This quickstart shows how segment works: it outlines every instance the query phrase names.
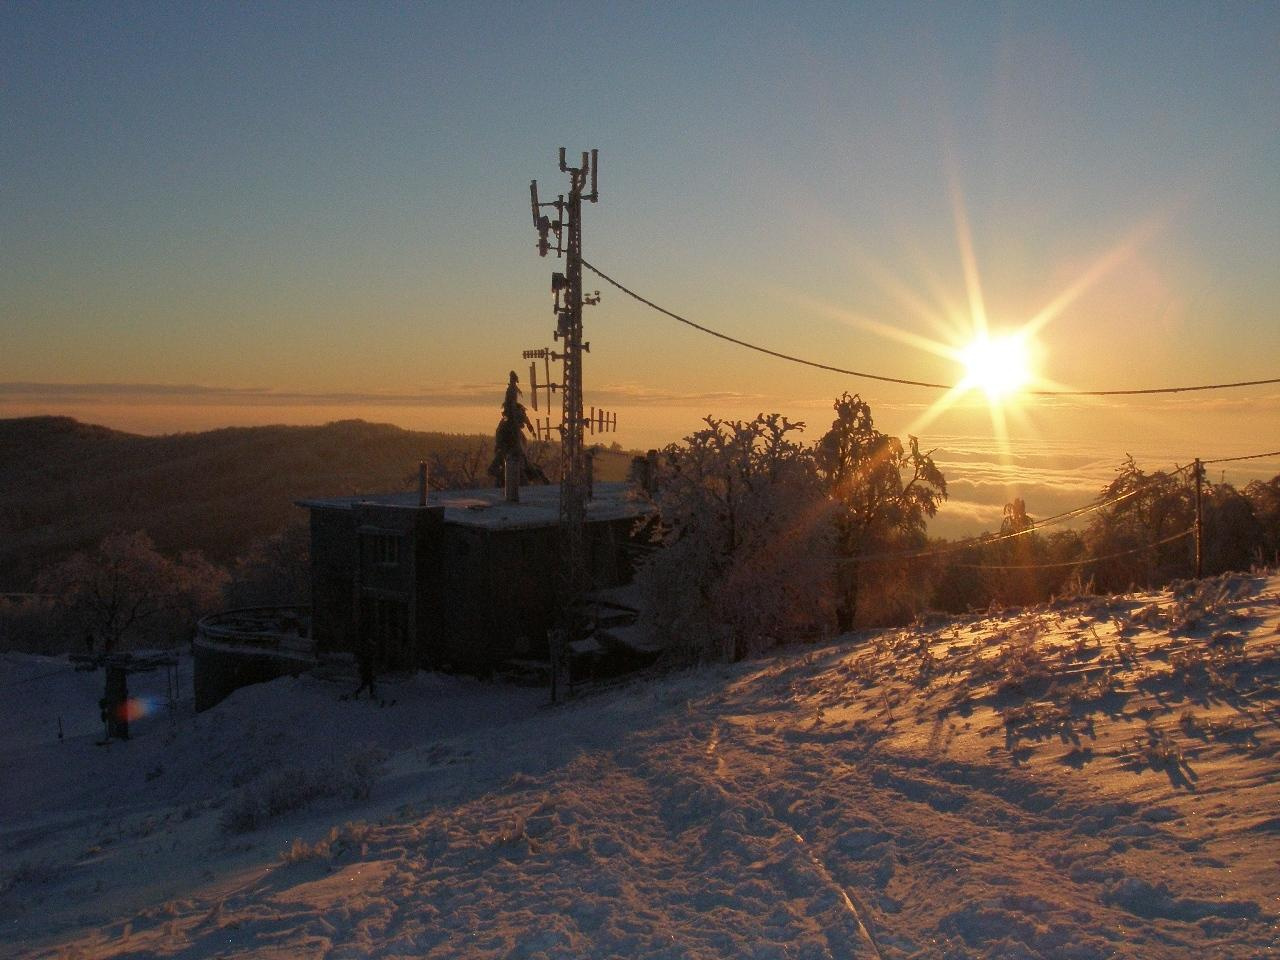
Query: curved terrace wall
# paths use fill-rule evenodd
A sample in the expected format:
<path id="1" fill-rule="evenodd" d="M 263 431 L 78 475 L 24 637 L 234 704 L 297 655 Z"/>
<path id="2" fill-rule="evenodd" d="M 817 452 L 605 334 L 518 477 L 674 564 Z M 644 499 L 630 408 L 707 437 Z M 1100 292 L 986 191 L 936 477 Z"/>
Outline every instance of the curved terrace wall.
<path id="1" fill-rule="evenodd" d="M 225 611 L 207 617 L 199 622 L 193 644 L 193 677 L 195 709 L 198 713 L 215 705 L 235 690 L 242 687 L 308 671 L 317 664 L 314 641 L 311 636 L 309 606 L 244 608 Z"/>

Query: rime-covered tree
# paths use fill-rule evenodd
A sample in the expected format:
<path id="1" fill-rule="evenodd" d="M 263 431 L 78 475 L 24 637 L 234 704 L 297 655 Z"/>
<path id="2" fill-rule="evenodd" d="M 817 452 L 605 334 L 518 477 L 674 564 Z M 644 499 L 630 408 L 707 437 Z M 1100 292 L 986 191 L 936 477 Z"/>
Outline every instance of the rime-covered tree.
<path id="1" fill-rule="evenodd" d="M 924 544 L 926 524 L 946 497 L 946 480 L 929 453 L 921 453 L 917 438 L 911 435 L 905 448 L 899 439 L 876 430 L 869 405 L 858 396 L 845 393 L 833 403 L 837 418 L 815 447 L 816 464 L 835 503 L 837 551 L 849 561 L 840 568 L 838 620 L 841 630 L 851 628 L 857 616 L 861 586 L 879 581 L 883 593 L 892 578 L 903 574 L 895 563 L 858 563 L 855 558 Z"/>
<path id="2" fill-rule="evenodd" d="M 820 631 L 829 622 L 831 606 L 826 565 L 815 561 L 829 552 L 829 507 L 809 450 L 791 438 L 804 427 L 777 414 L 761 415 L 751 421 L 727 421 L 706 417 L 706 427 L 662 451 L 656 500 L 659 516 L 655 538 L 662 546 L 642 567 L 637 578 L 646 598 L 645 619 L 676 657 L 692 659 L 742 659 L 770 645 Z"/>
<path id="3" fill-rule="evenodd" d="M 245 607 L 283 605 L 301 605 L 310 603 L 310 529 L 306 523 L 294 523 L 280 533 L 259 539 L 252 544 L 246 554 L 237 559 L 224 590 L 224 599 L 227 607 Z"/>
<path id="4" fill-rule="evenodd" d="M 1148 586 L 1165 583 L 1174 578 L 1190 576 L 1194 571 L 1192 541 L 1187 535 L 1194 525 L 1194 482 L 1188 471 L 1143 471 L 1129 455 L 1117 470 L 1117 475 L 1102 491 L 1100 499 L 1109 505 L 1097 511 L 1085 532 L 1089 553 L 1097 561 L 1090 566 L 1098 589 L 1105 591 L 1125 590 L 1131 585 Z"/>
<path id="5" fill-rule="evenodd" d="M 109 534 L 93 551 L 77 553 L 41 574 L 36 582 L 38 591 L 52 595 L 70 621 L 69 625 L 98 642 L 107 654 L 142 641 L 166 646 L 181 640 L 200 615 L 218 607 L 227 574 L 192 550 L 173 560 L 160 555 L 145 532 Z"/>
<path id="6" fill-rule="evenodd" d="M 1245 571 L 1266 555 L 1266 538 L 1252 500 L 1229 483 L 1210 484 L 1205 491 L 1203 500 L 1204 528 L 1203 559 L 1205 573 L 1210 575 L 1231 571 Z"/>
<path id="7" fill-rule="evenodd" d="M 1253 506 L 1254 513 L 1258 521 L 1262 543 L 1262 559 L 1264 563 L 1280 565 L 1280 474 L 1268 481 L 1254 480 L 1245 487 L 1245 495 Z"/>
<path id="8" fill-rule="evenodd" d="M 519 377 L 511 370 L 502 406 L 502 414 L 495 433 L 494 456 L 487 473 L 501 487 L 505 480 L 505 467 L 507 459 L 514 457 L 519 465 L 520 483 L 547 483 L 547 477 L 540 467 L 531 461 L 527 454 L 524 435 L 524 430 L 534 431 L 526 410 L 520 399 Z"/>

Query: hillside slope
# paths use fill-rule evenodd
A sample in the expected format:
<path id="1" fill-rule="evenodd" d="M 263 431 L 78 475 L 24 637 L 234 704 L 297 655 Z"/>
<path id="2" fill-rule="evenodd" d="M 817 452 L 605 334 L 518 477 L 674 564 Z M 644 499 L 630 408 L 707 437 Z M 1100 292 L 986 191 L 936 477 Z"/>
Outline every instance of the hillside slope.
<path id="1" fill-rule="evenodd" d="M 305 512 L 292 505 L 295 499 L 410 488 L 420 459 L 440 450 L 492 442 L 484 437 L 407 431 L 391 425 L 346 420 L 317 427 L 280 426 L 240 428 L 152 437 L 123 433 L 65 418 L 40 417 L 0 420 L 0 591 L 27 589 L 40 566 L 94 543 L 110 532 L 145 530 L 167 554 L 196 548 L 217 562 L 232 562 L 252 542 L 305 519 Z"/>
<path id="2" fill-rule="evenodd" d="M 543 692 L 423 674 L 386 684 L 387 706 L 338 699 L 355 680 L 290 679 L 241 690 L 205 715 L 152 713 L 129 744 L 94 747 L 96 678 L 73 673 L 64 661 L 9 655 L 10 696 L 0 699 L 0 767 L 28 772 L 0 783 L 0 944 L 19 957 L 512 957 L 1255 958 L 1280 950 L 1280 576 L 1221 578 L 1150 594 L 1075 601 L 859 636 L 762 660 L 638 681 L 547 710 Z"/>

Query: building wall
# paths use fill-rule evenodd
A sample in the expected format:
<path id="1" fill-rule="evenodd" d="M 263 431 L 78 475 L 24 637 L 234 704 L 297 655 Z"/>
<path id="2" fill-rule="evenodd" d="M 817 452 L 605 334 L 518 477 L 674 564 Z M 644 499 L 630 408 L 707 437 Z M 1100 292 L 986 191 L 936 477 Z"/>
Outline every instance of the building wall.
<path id="1" fill-rule="evenodd" d="M 206 641 L 203 637 L 197 637 L 192 646 L 194 661 L 193 671 L 194 709 L 199 712 L 209 709 L 241 687 L 307 672 L 316 665 L 315 661 L 306 657 L 270 650 L 263 650 L 223 643 Z"/>
<path id="2" fill-rule="evenodd" d="M 353 508 L 356 537 L 355 614 L 357 637 L 364 636 L 376 648 L 379 662 L 385 667 L 408 669 L 438 661 L 439 624 L 440 554 L 445 539 L 442 507 L 403 507 L 358 502 Z"/>
<path id="3" fill-rule="evenodd" d="M 442 604 L 444 635 L 442 643 L 443 665 L 467 669 L 485 668 L 509 659 L 545 659 L 547 652 L 546 631 L 554 622 L 558 584 L 558 529 L 552 526 L 520 529 L 492 529 L 451 525 L 447 527 Z"/>
<path id="4" fill-rule="evenodd" d="M 314 508 L 310 510 L 313 631 L 318 654 L 354 649 L 354 583 L 357 542 L 355 518 L 351 509 Z"/>
<path id="5" fill-rule="evenodd" d="M 362 635 L 377 641 L 384 665 L 485 671 L 509 659 L 547 659 L 547 630 L 555 626 L 561 586 L 559 527 L 552 525 L 518 529 L 443 522 L 443 509 L 358 503 L 351 507 L 312 507 L 314 635 L 321 650 L 356 650 Z M 627 548 L 634 519 L 589 522 L 585 531 L 589 574 L 593 587 L 611 587 L 627 582 L 633 573 Z M 397 539 L 395 562 L 390 562 L 385 537 Z M 401 640 L 396 618 L 403 604 L 405 637 Z"/>

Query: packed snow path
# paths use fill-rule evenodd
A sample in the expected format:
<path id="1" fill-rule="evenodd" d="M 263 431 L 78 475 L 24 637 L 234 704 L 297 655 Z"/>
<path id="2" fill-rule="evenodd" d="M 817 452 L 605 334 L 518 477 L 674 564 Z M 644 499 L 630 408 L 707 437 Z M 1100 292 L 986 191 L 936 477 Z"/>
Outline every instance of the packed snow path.
<path id="1" fill-rule="evenodd" d="M 1240 578 L 1162 594 L 957 619 L 737 666 L 690 671 L 589 696 L 558 710 L 541 707 L 542 693 L 424 676 L 397 685 L 395 706 L 338 702 L 332 683 L 291 679 L 242 691 L 207 715 L 185 720 L 168 746 L 159 730 L 108 750 L 124 772 L 97 785 L 108 812 L 95 818 L 69 783 L 54 781 L 42 807 L 15 811 L 4 793 L 6 860 L 29 865 L 0 885 L 0 947 L 21 957 L 873 957 L 1259 957 L 1280 949 L 1280 733 L 1278 580 Z M 267 818 L 248 833 L 227 832 L 230 815 L 306 767 L 374 741 L 389 755 L 369 798 L 320 797 L 308 808 Z M 24 742 L 4 744 L 6 770 L 40 762 L 41 750 Z M 91 763 L 108 751 L 88 746 L 75 755 Z M 35 675 L 49 661 L 12 662 Z"/>

